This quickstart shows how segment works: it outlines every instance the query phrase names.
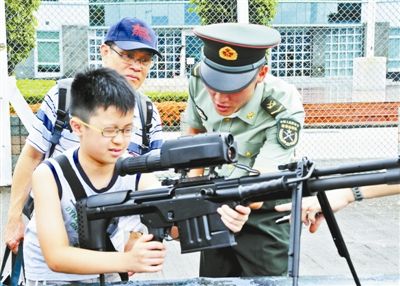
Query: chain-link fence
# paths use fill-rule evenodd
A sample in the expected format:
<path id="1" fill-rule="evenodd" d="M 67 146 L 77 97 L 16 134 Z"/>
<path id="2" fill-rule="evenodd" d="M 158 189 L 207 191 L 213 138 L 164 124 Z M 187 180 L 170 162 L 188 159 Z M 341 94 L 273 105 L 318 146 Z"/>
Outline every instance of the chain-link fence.
<path id="1" fill-rule="evenodd" d="M 398 135 L 400 98 L 400 1 L 328 1 L 301 1 L 289 0 L 276 2 L 272 0 L 260 1 L 253 0 L 231 1 L 178 1 L 100 0 L 78 1 L 59 0 L 55 1 L 42 1 L 35 15 L 37 22 L 35 29 L 35 48 L 31 50 L 27 59 L 18 63 L 13 71 L 18 80 L 18 86 L 28 101 L 35 109 L 48 89 L 61 77 L 72 77 L 78 70 L 102 65 L 99 49 L 108 27 L 125 16 L 133 16 L 144 20 L 153 26 L 159 36 L 158 43 L 161 52 L 164 56 L 156 60 L 142 89 L 155 101 L 162 117 L 165 131 L 179 131 L 181 113 L 186 106 L 187 94 L 187 79 L 193 65 L 199 61 L 202 42 L 192 34 L 192 28 L 203 23 L 236 22 L 243 7 L 248 7 L 248 22 L 267 24 L 278 29 L 282 37 L 281 44 L 269 52 L 268 59 L 271 73 L 296 85 L 302 95 L 306 111 L 306 124 L 303 140 L 298 148 L 298 154 L 322 160 L 372 158 L 392 156 L 398 154 Z M 19 46 L 8 42 L 9 55 L 20 52 Z M 6 32 L 11 35 L 24 27 L 15 26 Z M 7 20 L 19 16 L 8 13 Z"/>

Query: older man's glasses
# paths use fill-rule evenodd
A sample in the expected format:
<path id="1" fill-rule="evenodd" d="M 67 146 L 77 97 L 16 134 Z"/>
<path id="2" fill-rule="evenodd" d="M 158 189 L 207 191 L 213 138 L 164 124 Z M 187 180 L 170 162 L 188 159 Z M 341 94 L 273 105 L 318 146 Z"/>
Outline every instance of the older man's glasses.
<path id="1" fill-rule="evenodd" d="M 135 53 L 131 53 L 121 52 L 117 51 L 114 47 L 110 45 L 110 49 L 114 51 L 117 55 L 118 54 L 121 59 L 125 62 L 129 64 L 130 64 L 134 63 L 138 65 L 142 68 L 149 68 L 152 66 L 153 62 L 151 57 L 139 58 L 135 58 Z"/>
<path id="2" fill-rule="evenodd" d="M 114 127 L 106 127 L 102 129 L 84 122 L 81 119 L 80 121 L 81 123 L 89 128 L 97 131 L 101 133 L 103 137 L 112 138 L 116 137 L 119 133 L 123 133 L 121 134 L 126 137 L 130 137 L 132 135 L 133 131 L 133 127 L 131 126 L 126 127 L 121 129 Z"/>

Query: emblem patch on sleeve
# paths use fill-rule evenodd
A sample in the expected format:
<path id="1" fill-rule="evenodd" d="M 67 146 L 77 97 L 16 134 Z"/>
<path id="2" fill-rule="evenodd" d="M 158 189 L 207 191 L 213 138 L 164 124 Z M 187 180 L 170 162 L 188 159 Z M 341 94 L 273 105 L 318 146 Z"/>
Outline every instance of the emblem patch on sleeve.
<path id="1" fill-rule="evenodd" d="M 278 122 L 278 130 L 277 137 L 278 141 L 281 145 L 283 147 L 286 149 L 293 147 L 298 143 L 301 126 L 297 121 L 291 119 L 285 118 L 284 119 L 280 119 Z"/>
<path id="2" fill-rule="evenodd" d="M 275 99 L 271 96 L 267 96 L 262 102 L 261 105 L 264 110 L 274 118 L 280 113 L 286 110 L 286 109 L 279 101 Z"/>

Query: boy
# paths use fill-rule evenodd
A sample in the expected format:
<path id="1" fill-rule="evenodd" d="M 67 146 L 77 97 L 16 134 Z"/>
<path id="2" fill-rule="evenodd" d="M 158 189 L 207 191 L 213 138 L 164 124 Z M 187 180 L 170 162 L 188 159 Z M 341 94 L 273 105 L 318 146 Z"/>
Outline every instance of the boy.
<path id="1" fill-rule="evenodd" d="M 152 235 L 144 234 L 122 252 L 102 252 L 78 248 L 78 240 L 75 204 L 76 199 L 56 159 L 48 159 L 38 166 L 33 175 L 32 183 L 35 202 L 34 214 L 26 229 L 24 245 L 24 256 L 27 285 L 60 284 L 78 282 L 97 283 L 98 273 L 133 272 L 156 272 L 162 270 L 165 254 L 165 247 L 161 242 L 151 241 Z M 120 177 L 115 172 L 115 162 L 126 150 L 133 129 L 132 122 L 135 100 L 134 91 L 121 75 L 107 67 L 76 75 L 71 90 L 71 127 L 80 140 L 79 147 L 67 150 L 60 156 L 66 156 L 85 190 L 87 196 L 105 192 L 112 192 L 135 187 L 135 175 Z M 234 232 L 239 231 L 247 219 L 250 208 L 242 206 L 236 206 L 237 212 L 224 205 L 219 210 L 223 222 Z M 118 228 L 110 237 L 116 249 L 123 250 L 123 242 L 117 239 L 122 232 L 136 231 L 142 228 L 138 216 L 120 217 Z"/>
<path id="2" fill-rule="evenodd" d="M 153 235 L 142 235 L 128 252 L 102 252 L 78 248 L 78 239 L 75 204 L 76 200 L 57 160 L 49 159 L 38 166 L 34 173 L 32 182 L 35 205 L 34 215 L 26 230 L 24 245 L 24 256 L 27 284 L 51 284 L 70 283 L 74 281 L 87 282 L 96 282 L 99 273 L 131 272 L 155 272 L 161 270 L 165 254 L 165 247 L 161 242 L 151 241 Z M 77 75 L 71 87 L 71 127 L 80 140 L 79 147 L 70 149 L 64 152 L 86 192 L 87 196 L 105 192 L 112 192 L 135 187 L 135 176 L 120 177 L 114 172 L 115 162 L 125 152 L 133 130 L 133 112 L 135 104 L 135 93 L 125 79 L 115 71 L 107 68 L 102 68 Z M 118 231 L 135 231 L 141 226 L 138 216 L 124 217 L 127 229 Z M 112 240 L 116 249 L 122 249 L 120 242 Z"/>

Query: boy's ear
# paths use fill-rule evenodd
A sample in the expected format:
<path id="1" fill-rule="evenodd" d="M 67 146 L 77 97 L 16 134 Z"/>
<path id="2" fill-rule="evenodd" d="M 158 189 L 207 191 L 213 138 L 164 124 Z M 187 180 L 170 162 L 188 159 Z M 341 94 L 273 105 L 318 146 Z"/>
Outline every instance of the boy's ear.
<path id="1" fill-rule="evenodd" d="M 79 119 L 75 117 L 72 117 L 70 120 L 70 126 L 73 132 L 80 136 L 82 132 L 83 125 Z"/>

